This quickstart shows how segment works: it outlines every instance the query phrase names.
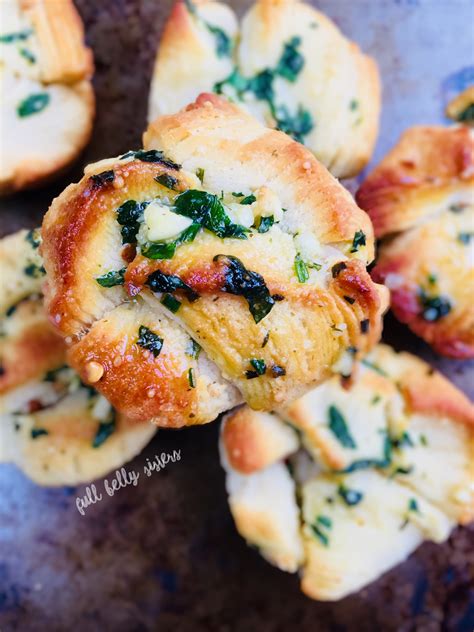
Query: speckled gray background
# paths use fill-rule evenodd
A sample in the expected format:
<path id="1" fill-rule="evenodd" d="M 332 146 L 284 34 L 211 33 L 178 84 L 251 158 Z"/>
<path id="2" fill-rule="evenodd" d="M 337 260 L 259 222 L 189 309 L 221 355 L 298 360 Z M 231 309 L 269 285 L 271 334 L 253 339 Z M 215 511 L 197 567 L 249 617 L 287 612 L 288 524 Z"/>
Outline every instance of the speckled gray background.
<path id="1" fill-rule="evenodd" d="M 84 518 L 75 509 L 75 499 L 85 488 L 48 490 L 33 485 L 11 466 L 0 466 L 0 631 L 115 631 L 276 631 L 349 632 L 381 631 L 472 632 L 474 628 L 474 530 L 458 530 L 445 546 L 424 545 L 407 561 L 367 589 L 336 604 L 313 603 L 299 593 L 297 579 L 270 567 L 237 536 L 226 504 L 223 477 L 216 450 L 218 424 L 178 432 L 162 431 L 142 455 L 126 467 L 141 473 L 146 457 L 180 448 L 182 460 L 147 478 L 142 474 L 137 487 L 125 488 L 88 509 Z M 444 103 L 473 75 L 474 39 L 469 29 L 474 22 L 474 3 L 470 0 L 322 0 L 315 3 L 380 62 L 384 85 L 384 109 L 376 159 L 382 156 L 404 128 L 412 124 L 442 122 Z M 95 52 L 98 113 L 93 140 L 78 165 L 58 183 L 42 191 L 18 195 L 0 203 L 1 234 L 38 223 L 51 200 L 69 181 L 79 178 L 83 164 L 139 146 L 146 115 L 148 82 L 156 43 L 171 0 L 75 0 L 86 24 L 88 40 Z M 473 364 L 438 359 L 425 345 L 388 317 L 385 338 L 400 348 L 412 350 L 424 356 L 473 396 Z M 230 2 L 241 10 L 250 2 Z"/>

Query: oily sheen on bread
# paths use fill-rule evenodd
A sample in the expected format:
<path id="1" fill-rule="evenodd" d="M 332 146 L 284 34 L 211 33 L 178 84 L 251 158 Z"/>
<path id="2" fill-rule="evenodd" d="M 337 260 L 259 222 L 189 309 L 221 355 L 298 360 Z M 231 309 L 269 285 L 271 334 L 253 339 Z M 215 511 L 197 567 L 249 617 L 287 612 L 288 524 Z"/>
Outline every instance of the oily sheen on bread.
<path id="1" fill-rule="evenodd" d="M 385 283 L 391 289 L 391 306 L 396 317 L 429 343 L 441 354 L 457 358 L 474 358 L 474 312 L 472 308 L 474 292 L 474 132 L 466 126 L 438 127 L 412 127 L 405 132 L 399 142 L 366 179 L 357 193 L 358 202 L 369 214 L 373 222 L 376 236 L 383 239 L 373 277 L 377 281 Z"/>
<path id="2" fill-rule="evenodd" d="M 41 284 L 44 276 L 38 251 L 40 232 L 23 230 L 0 240 L 0 262 L 2 270 L 7 272 L 0 296 L 0 462 L 13 462 L 33 481 L 43 485 L 72 485 L 93 480 L 119 467 L 139 453 L 156 432 L 156 427 L 149 423 L 132 421 L 114 411 L 105 398 L 81 382 L 78 375 L 66 365 L 66 346 L 46 317 L 41 294 Z"/>
<path id="3" fill-rule="evenodd" d="M 320 600 L 337 600 L 363 587 L 403 560 L 424 540 L 440 542 L 446 539 L 455 524 L 466 524 L 474 519 L 474 406 L 453 384 L 422 361 L 408 353 L 397 353 L 385 345 L 378 345 L 354 371 L 350 383 L 335 376 L 276 414 L 260 413 L 242 406 L 225 417 L 221 430 L 220 449 L 231 510 L 239 533 L 269 561 L 283 570 L 294 572 L 300 569 L 302 590 L 310 597 Z"/>
<path id="4" fill-rule="evenodd" d="M 306 3 L 295 0 L 259 0 L 248 10 L 240 24 L 231 8 L 224 3 L 207 0 L 176 1 L 164 30 L 157 54 L 149 99 L 149 122 L 161 114 L 172 114 L 194 99 L 202 92 L 214 92 L 225 96 L 251 113 L 268 126 L 283 130 L 308 147 L 336 177 L 349 177 L 357 174 L 369 160 L 377 137 L 380 106 L 380 81 L 375 61 L 361 52 L 357 45 L 347 39 L 330 19 Z"/>
<path id="5" fill-rule="evenodd" d="M 348 347 L 369 350 L 379 337 L 382 313 L 387 302 L 386 289 L 373 283 L 365 268 L 373 257 L 372 224 L 346 191 L 307 149 L 280 132 L 269 130 L 239 108 L 214 95 L 203 95 L 179 114 L 158 118 L 144 135 L 145 149 L 90 166 L 81 182 L 70 186 L 55 200 L 46 215 L 42 228 L 44 264 L 48 274 L 45 287 L 47 311 L 70 345 L 69 358 L 74 368 L 123 412 L 133 417 L 152 418 L 160 425 L 177 426 L 207 422 L 243 399 L 254 408 L 268 410 L 299 395 L 327 377 Z M 103 367 L 91 377 L 88 369 L 90 361 Z M 203 348 L 198 358 L 192 347 Z"/>
<path id="6" fill-rule="evenodd" d="M 0 149 L 0 195 L 40 184 L 65 169 L 77 156 L 87 143 L 91 133 L 94 113 L 94 96 L 90 80 L 93 72 L 92 52 L 84 45 L 84 28 L 72 0 L 51 1 L 47 0 L 7 0 L 0 3 L 0 79 L 2 86 L 1 118 L 2 142 Z"/>

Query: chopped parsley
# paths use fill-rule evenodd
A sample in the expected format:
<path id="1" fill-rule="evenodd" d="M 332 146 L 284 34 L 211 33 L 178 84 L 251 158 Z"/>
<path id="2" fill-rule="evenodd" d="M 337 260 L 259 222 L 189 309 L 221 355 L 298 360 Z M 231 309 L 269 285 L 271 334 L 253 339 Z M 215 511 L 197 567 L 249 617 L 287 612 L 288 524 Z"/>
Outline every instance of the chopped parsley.
<path id="1" fill-rule="evenodd" d="M 44 266 L 35 264 L 37 263 L 29 263 L 24 269 L 24 274 L 30 277 L 35 278 L 40 278 L 46 274 L 46 272 Z"/>
<path id="2" fill-rule="evenodd" d="M 233 223 L 227 214 L 222 203 L 216 195 L 198 190 L 190 189 L 177 196 L 174 202 L 173 212 L 192 219 L 194 223 L 202 226 L 221 238 L 231 237 L 241 239 L 247 239 L 246 234 L 249 230 L 243 226 Z"/>
<path id="3" fill-rule="evenodd" d="M 428 440 L 426 436 L 426 435 L 423 434 L 419 436 L 420 444 L 426 447 L 428 444 Z"/>
<path id="4" fill-rule="evenodd" d="M 467 246 L 474 237 L 474 232 L 466 232 L 464 233 L 459 233 L 457 237 L 458 241 Z"/>
<path id="5" fill-rule="evenodd" d="M 194 370 L 195 369 L 191 368 L 188 371 L 188 381 L 189 385 L 191 388 L 195 388 L 196 386 L 196 384 Z"/>
<path id="6" fill-rule="evenodd" d="M 401 435 L 400 437 L 391 439 L 392 446 L 395 448 L 412 447 L 414 446 L 413 440 L 411 438 L 408 432 L 404 431 Z"/>
<path id="7" fill-rule="evenodd" d="M 196 171 L 196 175 L 201 182 L 202 185 L 204 178 L 205 174 L 205 170 L 202 168 L 198 168 Z"/>
<path id="8" fill-rule="evenodd" d="M 0 43 L 7 44 L 20 41 L 24 41 L 32 35 L 33 31 L 29 29 L 30 30 L 26 30 L 0 35 Z"/>
<path id="9" fill-rule="evenodd" d="M 215 39 L 215 43 L 216 53 L 218 57 L 230 57 L 232 53 L 233 47 L 233 43 L 231 39 L 227 33 L 221 28 L 206 22 L 206 26 Z"/>
<path id="10" fill-rule="evenodd" d="M 190 339 L 190 341 L 186 349 L 185 354 L 197 360 L 202 349 L 200 345 L 194 339 Z"/>
<path id="11" fill-rule="evenodd" d="M 305 283 L 309 278 L 309 273 L 307 267 L 305 263 L 302 259 L 299 253 L 295 256 L 294 266 L 295 272 L 300 283 Z"/>
<path id="12" fill-rule="evenodd" d="M 344 501 L 348 506 L 354 506 L 360 503 L 363 498 L 363 493 L 354 489 L 350 489 L 341 484 L 337 489 L 338 494 Z"/>
<path id="13" fill-rule="evenodd" d="M 346 421 L 344 417 L 337 407 L 333 405 L 331 405 L 328 410 L 329 422 L 329 428 L 344 448 L 351 449 L 356 449 L 356 443 L 350 432 Z"/>
<path id="14" fill-rule="evenodd" d="M 242 205 L 249 205 L 253 204 L 256 200 L 256 196 L 254 194 L 250 194 L 242 199 L 239 203 Z"/>
<path id="15" fill-rule="evenodd" d="M 428 322 L 435 322 L 448 314 L 451 310 L 451 303 L 446 297 L 440 296 L 428 296 L 425 291 L 421 289 L 418 297 L 422 309 L 421 313 L 421 317 Z"/>
<path id="16" fill-rule="evenodd" d="M 113 170 L 108 170 L 101 173 L 92 175 L 90 179 L 95 186 L 95 187 L 99 188 L 105 185 L 113 182 L 115 178 L 115 174 Z"/>
<path id="17" fill-rule="evenodd" d="M 158 260 L 165 260 L 172 259 L 176 251 L 177 247 L 184 243 L 193 241 L 201 228 L 200 224 L 193 223 L 180 234 L 174 241 L 161 243 L 151 243 L 141 249 L 141 254 L 149 259 Z"/>
<path id="18" fill-rule="evenodd" d="M 134 200 L 126 200 L 117 210 L 117 221 L 122 227 L 121 232 L 123 244 L 132 243 L 136 243 L 136 237 L 140 227 L 140 222 L 142 221 L 144 211 L 149 202 L 138 202 Z"/>
<path id="19" fill-rule="evenodd" d="M 267 331 L 264 337 L 261 347 L 264 348 L 267 344 L 269 340 L 270 336 L 270 331 Z"/>
<path id="20" fill-rule="evenodd" d="M 123 285 L 124 281 L 124 276 L 126 271 L 126 267 L 116 271 L 110 271 L 96 278 L 97 283 L 103 287 L 110 288 L 119 285 Z"/>
<path id="21" fill-rule="evenodd" d="M 333 265 L 331 269 L 331 273 L 333 278 L 337 278 L 339 275 L 341 271 L 346 270 L 347 266 L 345 262 L 341 261 Z"/>
<path id="22" fill-rule="evenodd" d="M 41 436 L 44 436 L 49 435 L 49 431 L 43 428 L 32 428 L 31 431 L 31 437 L 32 439 L 36 439 Z"/>
<path id="23" fill-rule="evenodd" d="M 368 333 L 370 325 L 370 321 L 369 319 L 365 319 L 360 322 L 360 327 L 361 333 L 365 334 Z"/>
<path id="24" fill-rule="evenodd" d="M 358 230 L 354 235 L 352 246 L 350 252 L 352 253 L 356 252 L 362 247 L 366 245 L 366 237 L 365 233 L 361 230 Z"/>
<path id="25" fill-rule="evenodd" d="M 280 59 L 275 70 L 276 73 L 291 82 L 294 83 L 303 67 L 305 62 L 304 58 L 298 50 L 298 48 L 301 44 L 301 37 L 294 37 L 284 44 L 284 49 Z"/>
<path id="26" fill-rule="evenodd" d="M 33 249 L 37 249 L 40 245 L 41 243 L 41 239 L 40 228 L 29 230 L 25 237 L 25 240 L 31 245 Z"/>
<path id="27" fill-rule="evenodd" d="M 142 325 L 139 328 L 137 343 L 138 345 L 147 350 L 151 351 L 155 358 L 159 356 L 161 352 L 163 345 L 163 339 L 147 327 Z"/>
<path id="28" fill-rule="evenodd" d="M 250 363 L 253 368 L 252 370 L 247 370 L 245 373 L 247 379 L 251 379 L 256 378 L 265 374 L 266 370 L 266 362 L 262 359 L 250 359 Z"/>
<path id="29" fill-rule="evenodd" d="M 392 457 L 392 445 L 390 439 L 384 431 L 383 450 L 383 456 L 379 459 L 363 459 L 352 462 L 349 466 L 342 470 L 345 473 L 350 473 L 364 469 L 373 468 L 379 468 L 384 469 L 390 466 Z"/>
<path id="30" fill-rule="evenodd" d="M 159 270 L 157 270 L 148 276 L 146 283 L 150 288 L 152 292 L 160 293 L 161 292 L 172 293 L 178 290 L 184 290 L 189 301 L 194 301 L 200 296 L 178 276 L 165 274 Z"/>
<path id="31" fill-rule="evenodd" d="M 359 104 L 358 100 L 354 99 L 352 99 L 349 104 L 349 107 L 351 111 L 354 111 L 358 109 L 359 105 Z"/>
<path id="32" fill-rule="evenodd" d="M 409 521 L 410 517 L 410 513 L 421 513 L 419 509 L 417 500 L 413 498 L 409 498 L 408 506 L 404 521 L 400 527 L 400 530 L 404 529 L 407 525 Z"/>
<path id="33" fill-rule="evenodd" d="M 382 376 L 387 377 L 388 377 L 388 374 L 378 365 L 364 358 L 364 359 L 361 360 L 361 363 L 368 368 L 372 370 Z"/>
<path id="34" fill-rule="evenodd" d="M 165 156 L 163 151 L 157 150 L 145 150 L 141 149 L 136 151 L 130 151 L 121 156 L 120 155 L 120 160 L 126 159 L 132 157 L 143 162 L 158 163 L 175 170 L 180 170 L 181 166 Z"/>
<path id="35" fill-rule="evenodd" d="M 50 95 L 45 92 L 39 93 L 32 94 L 18 104 L 17 109 L 17 113 L 19 117 L 23 118 L 34 114 L 39 113 L 45 109 L 50 102 Z"/>
<path id="36" fill-rule="evenodd" d="M 473 123 L 474 121 L 474 103 L 471 103 L 463 110 L 457 115 L 457 120 L 458 122 L 467 123 Z"/>
<path id="37" fill-rule="evenodd" d="M 262 234 L 268 232 L 273 225 L 274 223 L 274 215 L 270 215 L 272 216 L 260 217 L 257 225 L 256 226 L 258 233 Z"/>
<path id="38" fill-rule="evenodd" d="M 32 64 L 36 63 L 36 56 L 28 49 L 23 47 L 19 49 L 19 52 L 22 57 L 30 64 Z"/>
<path id="39" fill-rule="evenodd" d="M 371 405 L 375 405 L 380 402 L 382 398 L 381 397 L 379 394 L 377 394 L 372 398 L 371 403 Z"/>
<path id="40" fill-rule="evenodd" d="M 326 530 L 331 530 L 332 526 L 332 520 L 326 516 L 321 515 L 316 517 L 315 523 L 309 525 L 313 533 L 325 547 L 329 547 L 329 537 L 325 531 Z"/>
<path id="41" fill-rule="evenodd" d="M 177 178 L 175 178 L 175 177 L 165 173 L 157 176 L 154 178 L 156 182 L 169 189 L 174 190 L 178 182 Z"/>
<path id="42" fill-rule="evenodd" d="M 213 262 L 222 261 L 224 264 L 224 283 L 222 287 L 222 291 L 235 295 L 242 296 L 246 299 L 251 313 L 256 323 L 260 322 L 271 310 L 275 303 L 262 276 L 256 272 L 247 270 L 242 262 L 238 258 L 233 256 L 220 254 L 213 258 Z"/>
<path id="43" fill-rule="evenodd" d="M 116 428 L 115 413 L 116 412 L 112 411 L 112 420 L 104 422 L 100 422 L 94 438 L 92 444 L 92 448 L 98 448 L 112 435 Z"/>
<path id="44" fill-rule="evenodd" d="M 168 309 L 172 312 L 175 313 L 178 311 L 181 306 L 182 303 L 180 301 L 170 294 L 164 294 L 161 300 L 161 303 Z"/>

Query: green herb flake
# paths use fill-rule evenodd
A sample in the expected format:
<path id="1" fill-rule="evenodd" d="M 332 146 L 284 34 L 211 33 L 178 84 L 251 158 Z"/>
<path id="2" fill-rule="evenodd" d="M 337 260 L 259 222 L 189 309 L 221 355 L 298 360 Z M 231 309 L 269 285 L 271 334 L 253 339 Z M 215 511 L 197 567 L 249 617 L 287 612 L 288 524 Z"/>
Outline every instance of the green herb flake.
<path id="1" fill-rule="evenodd" d="M 329 428 L 341 444 L 344 447 L 348 449 L 356 449 L 356 443 L 351 434 L 350 433 L 348 426 L 344 417 L 337 407 L 333 405 L 331 405 L 328 410 L 329 422 Z"/>
<path id="2" fill-rule="evenodd" d="M 420 444 L 426 447 L 427 445 L 428 447 L 428 440 L 426 436 L 426 435 L 423 434 L 419 436 Z"/>
<path id="3" fill-rule="evenodd" d="M 143 220 L 143 214 L 145 209 L 149 202 L 138 202 L 134 200 L 126 200 L 117 210 L 117 221 L 122 227 L 121 232 L 123 244 L 132 243 L 132 244 L 136 242 L 136 237 L 139 230 L 141 221 Z"/>
<path id="4" fill-rule="evenodd" d="M 420 513 L 420 511 L 418 505 L 417 500 L 413 498 L 409 499 L 408 510 L 409 511 Z"/>
<path id="5" fill-rule="evenodd" d="M 0 43 L 7 44 L 22 41 L 24 41 L 30 37 L 33 33 L 31 29 L 27 30 L 9 33 L 0 35 Z"/>
<path id="6" fill-rule="evenodd" d="M 30 64 L 35 64 L 36 62 L 36 57 L 29 49 L 25 48 L 20 48 L 19 51 L 20 55 Z"/>
<path id="7" fill-rule="evenodd" d="M 214 262 L 224 262 L 224 283 L 221 289 L 224 292 L 244 297 L 248 304 L 250 313 L 251 313 L 256 323 L 260 322 L 271 310 L 275 304 L 275 300 L 271 295 L 262 276 L 256 272 L 247 270 L 244 265 L 237 257 L 218 254 L 213 259 Z"/>
<path id="8" fill-rule="evenodd" d="M 474 232 L 465 232 L 463 233 L 459 233 L 457 237 L 458 241 L 467 246 L 474 237 Z"/>
<path id="9" fill-rule="evenodd" d="M 333 265 L 331 269 L 331 273 L 333 278 L 337 278 L 341 272 L 347 268 L 347 266 L 345 262 L 341 261 Z"/>
<path id="10" fill-rule="evenodd" d="M 269 340 L 270 336 L 270 331 L 267 331 L 264 337 L 261 347 L 264 348 L 267 344 Z"/>
<path id="11" fill-rule="evenodd" d="M 462 111 L 458 114 L 457 119 L 458 122 L 465 123 L 469 124 L 474 122 L 474 103 L 471 103 Z"/>
<path id="12" fill-rule="evenodd" d="M 37 249 L 40 246 L 41 242 L 41 237 L 40 230 L 41 229 L 37 228 L 35 229 L 29 230 L 25 237 L 25 240 L 31 245 L 33 249 Z"/>
<path id="13" fill-rule="evenodd" d="M 197 360 L 202 349 L 200 345 L 194 339 L 190 339 L 190 340 L 185 352 L 186 354 L 187 355 Z"/>
<path id="14" fill-rule="evenodd" d="M 293 83 L 296 81 L 297 77 L 303 68 L 305 62 L 304 58 L 298 50 L 301 44 L 301 37 L 294 37 L 284 44 L 284 49 L 275 71 L 279 75 L 284 78 Z"/>
<path id="15" fill-rule="evenodd" d="M 146 350 L 151 351 L 155 358 L 159 356 L 161 352 L 163 345 L 163 339 L 147 327 L 142 325 L 139 328 L 137 344 Z"/>
<path id="16" fill-rule="evenodd" d="M 358 504 L 362 501 L 364 494 L 358 490 L 348 488 L 343 485 L 340 485 L 337 490 L 338 494 L 348 506 L 354 506 Z"/>
<path id="17" fill-rule="evenodd" d="M 256 226 L 258 233 L 262 234 L 268 232 L 273 225 L 274 223 L 274 215 L 270 215 L 272 216 L 260 217 L 257 225 Z"/>
<path id="18" fill-rule="evenodd" d="M 175 188 L 178 182 L 177 178 L 174 177 L 169 174 L 162 174 L 160 175 L 159 175 L 154 178 L 156 182 L 157 182 L 166 188 L 173 190 L 175 190 Z"/>
<path id="19" fill-rule="evenodd" d="M 350 252 L 353 253 L 357 252 L 360 248 L 366 245 L 366 237 L 365 233 L 361 230 L 358 230 L 354 235 L 352 246 Z"/>
<path id="20" fill-rule="evenodd" d="M 24 269 L 24 274 L 30 277 L 35 278 L 40 278 L 46 274 L 46 272 L 44 266 L 40 266 L 34 263 L 29 263 Z"/>
<path id="21" fill-rule="evenodd" d="M 349 107 L 351 111 L 354 111 L 358 109 L 359 105 L 359 104 L 358 100 L 354 99 L 352 99 L 349 104 Z"/>
<path id="22" fill-rule="evenodd" d="M 190 243 L 194 240 L 201 228 L 200 224 L 193 223 L 180 234 L 177 239 L 171 242 L 157 243 L 149 244 L 141 249 L 141 254 L 149 259 L 158 260 L 167 260 L 172 259 L 178 247 L 179 246 L 185 243 Z"/>
<path id="23" fill-rule="evenodd" d="M 436 322 L 445 316 L 450 312 L 452 307 L 450 301 L 446 297 L 440 296 L 428 296 L 424 290 L 420 289 L 418 297 L 422 310 L 420 315 L 425 320 L 429 322 Z"/>
<path id="24" fill-rule="evenodd" d="M 179 309 L 180 308 L 182 303 L 180 301 L 170 294 L 166 293 L 167 294 L 164 294 L 161 300 L 161 303 L 168 309 L 173 313 L 176 313 Z"/>
<path id="25" fill-rule="evenodd" d="M 309 525 L 312 531 L 315 536 L 325 547 L 329 547 L 329 539 L 328 535 L 324 531 L 325 529 L 330 530 L 332 527 L 332 520 L 326 516 L 321 515 L 316 517 L 315 523 Z"/>
<path id="26" fill-rule="evenodd" d="M 19 117 L 23 118 L 34 114 L 39 113 L 45 109 L 50 102 L 50 95 L 45 92 L 39 93 L 32 94 L 18 104 L 17 109 L 17 113 Z"/>
<path id="27" fill-rule="evenodd" d="M 249 205 L 253 204 L 256 200 L 256 196 L 254 194 L 250 194 L 242 199 L 239 203 L 242 205 Z"/>
<path id="28" fill-rule="evenodd" d="M 381 397 L 381 396 L 377 394 L 372 398 L 371 403 L 371 405 L 375 405 L 380 402 L 382 398 Z"/>
<path id="29" fill-rule="evenodd" d="M 119 159 L 122 160 L 132 157 L 143 162 L 155 163 L 159 163 L 165 166 L 175 170 L 180 170 L 181 166 L 165 156 L 163 151 L 157 150 L 145 150 L 141 149 L 136 151 L 130 151 L 122 155 Z"/>
<path id="30" fill-rule="evenodd" d="M 106 422 L 100 422 L 92 443 L 92 448 L 98 448 L 112 435 L 116 428 L 115 414 L 113 411 L 113 416 L 111 420 Z"/>
<path id="31" fill-rule="evenodd" d="M 190 218 L 195 223 L 212 232 L 220 238 L 230 237 L 240 239 L 246 239 L 249 230 L 243 226 L 233 223 L 227 214 L 222 203 L 216 195 L 208 193 L 204 191 L 189 189 L 176 197 L 174 204 L 173 211 L 178 214 Z"/>
<path id="32" fill-rule="evenodd" d="M 454 203 L 456 204 L 451 204 L 448 208 L 448 210 L 456 214 L 464 211 L 467 205 L 463 203 Z"/>
<path id="33" fill-rule="evenodd" d="M 304 284 L 309 278 L 309 274 L 306 263 L 302 259 L 299 253 L 295 256 L 294 265 L 295 272 L 299 282 Z"/>
<path id="34" fill-rule="evenodd" d="M 198 168 L 195 173 L 202 185 L 204 178 L 205 174 L 205 170 L 202 168 Z"/>
<path id="35" fill-rule="evenodd" d="M 322 515 L 321 515 L 316 518 L 317 523 L 328 529 L 332 529 L 332 519 L 329 517 Z"/>
<path id="36" fill-rule="evenodd" d="M 382 376 L 387 377 L 388 377 L 388 374 L 378 365 L 366 359 L 362 359 L 361 362 L 363 365 L 377 373 Z"/>
<path id="37" fill-rule="evenodd" d="M 192 368 L 191 367 L 188 371 L 188 381 L 190 388 L 195 388 L 196 386 L 196 382 L 195 378 L 194 369 Z"/>
<path id="38" fill-rule="evenodd" d="M 229 57 L 232 55 L 233 45 L 232 39 L 229 36 L 224 30 L 214 25 L 207 23 L 205 23 L 210 33 L 214 36 L 216 53 L 219 58 L 225 57 Z"/>
<path id="39" fill-rule="evenodd" d="M 370 326 L 370 321 L 369 319 L 365 319 L 360 322 L 360 330 L 362 334 L 364 334 L 368 333 Z"/>
<path id="40" fill-rule="evenodd" d="M 113 170 L 108 170 L 101 173 L 92 175 L 90 179 L 96 188 L 100 188 L 104 186 L 113 183 L 115 178 L 115 174 Z"/>
<path id="41" fill-rule="evenodd" d="M 270 369 L 272 376 L 272 377 L 276 378 L 281 377 L 286 375 L 286 369 L 283 367 L 279 365 L 274 364 Z"/>
<path id="42" fill-rule="evenodd" d="M 251 359 L 250 364 L 253 368 L 253 370 L 249 370 L 245 372 L 247 379 L 252 379 L 264 375 L 266 371 L 266 362 L 262 359 Z"/>
<path id="43" fill-rule="evenodd" d="M 96 278 L 97 283 L 101 286 L 105 288 L 109 288 L 120 285 L 123 285 L 124 281 L 124 276 L 126 271 L 126 267 L 116 271 L 110 271 Z"/>
<path id="44" fill-rule="evenodd" d="M 193 301 L 198 299 L 199 295 L 177 275 L 168 275 L 158 270 L 157 270 L 148 276 L 146 283 L 150 288 L 152 292 L 159 293 L 163 292 L 168 293 L 172 293 L 178 290 L 184 290 L 188 300 Z"/>
<path id="45" fill-rule="evenodd" d="M 43 428 L 32 428 L 31 431 L 31 437 L 32 439 L 36 439 L 42 436 L 44 436 L 49 435 L 49 431 Z"/>

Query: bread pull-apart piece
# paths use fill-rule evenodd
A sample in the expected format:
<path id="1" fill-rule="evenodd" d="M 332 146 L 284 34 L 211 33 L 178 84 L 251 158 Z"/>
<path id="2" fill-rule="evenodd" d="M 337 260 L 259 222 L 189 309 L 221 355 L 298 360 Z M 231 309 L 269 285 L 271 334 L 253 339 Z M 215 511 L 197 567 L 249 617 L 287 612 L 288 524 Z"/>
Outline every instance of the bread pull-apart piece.
<path id="1" fill-rule="evenodd" d="M 391 289 L 391 307 L 396 317 L 430 344 L 439 353 L 456 358 L 474 358 L 474 313 L 472 306 L 474 289 L 474 131 L 465 126 L 446 127 L 416 127 L 408 130 L 394 148 L 365 180 L 356 196 L 358 202 L 369 214 L 373 222 L 376 236 L 382 238 L 377 264 L 373 271 L 373 279 L 386 284 Z"/>
<path id="2" fill-rule="evenodd" d="M 6 274 L 0 292 L 0 462 L 13 462 L 34 481 L 44 485 L 70 485 L 93 480 L 119 467 L 139 453 L 156 432 L 156 427 L 145 421 L 134 421 L 116 413 L 104 397 L 82 383 L 78 375 L 66 365 L 66 345 L 47 319 L 41 295 L 41 278 L 31 270 L 40 270 L 42 263 L 38 253 L 39 231 L 21 231 L 0 241 L 0 261 Z"/>
<path id="3" fill-rule="evenodd" d="M 466 524 L 474 519 L 474 406 L 455 386 L 421 360 L 407 353 L 397 353 L 387 346 L 378 345 L 354 372 L 350 381 L 334 377 L 277 414 L 264 415 L 244 407 L 228 414 L 223 421 L 220 440 L 221 461 L 225 471 L 230 508 L 239 532 L 250 544 L 258 547 L 264 557 L 281 569 L 293 572 L 300 568 L 303 592 L 314 599 L 335 600 L 360 589 L 403 560 L 424 540 L 443 542 L 456 524 Z"/>
<path id="4" fill-rule="evenodd" d="M 0 153 L 0 195 L 41 184 L 64 170 L 80 153 L 90 137 L 95 107 L 91 78 L 93 71 L 92 52 L 84 45 L 84 28 L 72 0 L 53 2 L 46 0 L 8 0 L 0 2 L 0 77 L 2 96 L 0 112 L 1 118 L 2 141 Z"/>
<path id="5" fill-rule="evenodd" d="M 112 402 L 125 414 L 135 416 L 134 406 L 147 397 L 145 385 L 157 394 L 145 407 L 158 424 L 170 425 L 174 410 L 175 426 L 212 420 L 197 414 L 189 420 L 189 398 L 173 393 L 159 367 L 174 358 L 173 371 L 194 369 L 198 395 L 202 366 L 190 367 L 184 343 L 190 337 L 203 348 L 203 357 L 213 363 L 222 394 L 213 401 L 223 403 L 219 413 L 235 405 L 242 396 L 254 409 L 269 410 L 299 395 L 327 377 L 348 347 L 368 351 L 378 340 L 387 297 L 385 288 L 373 283 L 365 267 L 373 259 L 373 241 L 370 222 L 351 197 L 309 151 L 280 132 L 267 129 L 241 109 L 214 95 L 202 95 L 197 102 L 175 115 L 158 118 L 145 134 L 145 149 L 89 166 L 82 181 L 67 188 L 53 203 L 45 217 L 42 229 L 44 264 L 48 274 L 44 292 L 50 317 L 72 346 L 70 358 L 75 369 L 90 383 L 85 364 L 91 360 L 102 364 L 103 372 L 93 385 L 108 397 L 109 373 L 126 370 L 115 365 L 116 349 L 138 343 L 141 309 L 157 326 L 146 325 L 162 339 L 163 351 L 157 349 L 153 360 L 142 361 L 135 352 L 130 354 L 127 394 L 118 389 Z M 173 404 L 164 418 L 163 388 Z M 156 380 L 162 380 L 163 387 L 157 390 Z"/>
<path id="6" fill-rule="evenodd" d="M 376 141 L 380 107 L 380 79 L 375 61 L 361 52 L 357 45 L 347 39 L 330 19 L 306 3 L 295 0 L 258 0 L 248 11 L 239 26 L 236 16 L 228 6 L 212 0 L 181 0 L 175 3 L 164 30 L 157 54 L 149 99 L 149 122 L 159 115 L 175 113 L 202 92 L 212 92 L 223 95 L 254 115 L 269 127 L 280 129 L 306 145 L 336 177 L 349 177 L 357 174 L 369 161 Z"/>

